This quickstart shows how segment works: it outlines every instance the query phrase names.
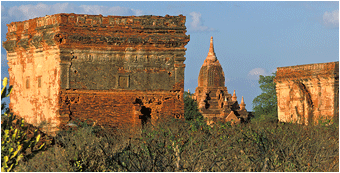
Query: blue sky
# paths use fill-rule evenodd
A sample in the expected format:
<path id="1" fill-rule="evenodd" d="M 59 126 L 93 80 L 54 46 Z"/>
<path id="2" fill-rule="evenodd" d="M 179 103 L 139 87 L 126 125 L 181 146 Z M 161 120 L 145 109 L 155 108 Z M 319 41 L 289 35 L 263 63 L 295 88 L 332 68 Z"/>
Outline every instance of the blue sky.
<path id="1" fill-rule="evenodd" d="M 182 14 L 187 17 L 186 25 L 190 40 L 186 48 L 185 90 L 195 91 L 199 71 L 209 50 L 210 36 L 214 37 L 215 53 L 223 68 L 229 93 L 235 90 L 239 101 L 243 95 L 248 110 L 252 110 L 252 100 L 261 93 L 257 80 L 259 75 L 269 75 L 279 67 L 315 63 L 339 61 L 339 1 L 327 2 L 323 1 L 319 2 L 304 1 L 300 2 L 289 1 L 285 2 L 264 2 L 224 1 L 210 2 L 178 1 L 172 2 L 162 1 L 158 2 L 132 1 L 127 2 L 113 1 L 98 2 L 86 1 L 23 1 L 19 2 L 9 1 L 1 1 L 1 42 L 6 40 L 7 24 L 14 21 L 21 21 L 37 17 L 59 13 L 95 14 L 110 15 L 136 15 L 154 15 L 161 16 Z M 8 76 L 8 69 L 5 50 L 1 47 L 1 78 Z"/>

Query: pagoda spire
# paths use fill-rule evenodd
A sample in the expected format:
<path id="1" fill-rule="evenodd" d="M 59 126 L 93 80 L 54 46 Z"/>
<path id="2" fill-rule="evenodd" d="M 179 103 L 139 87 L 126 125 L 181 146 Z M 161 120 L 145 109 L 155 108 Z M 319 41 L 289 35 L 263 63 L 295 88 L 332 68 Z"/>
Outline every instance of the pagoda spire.
<path id="1" fill-rule="evenodd" d="M 233 102 L 237 101 L 237 98 L 235 90 L 234 90 L 232 98 L 232 101 L 235 101 Z"/>
<path id="2" fill-rule="evenodd" d="M 214 51 L 213 38 L 214 37 L 211 37 L 210 44 L 210 46 L 208 54 L 206 58 L 206 60 L 210 60 L 215 61 L 217 60 L 217 58 Z"/>
<path id="3" fill-rule="evenodd" d="M 246 105 L 244 102 L 244 99 L 242 95 L 242 99 L 240 105 L 240 110 L 244 110 Z"/>

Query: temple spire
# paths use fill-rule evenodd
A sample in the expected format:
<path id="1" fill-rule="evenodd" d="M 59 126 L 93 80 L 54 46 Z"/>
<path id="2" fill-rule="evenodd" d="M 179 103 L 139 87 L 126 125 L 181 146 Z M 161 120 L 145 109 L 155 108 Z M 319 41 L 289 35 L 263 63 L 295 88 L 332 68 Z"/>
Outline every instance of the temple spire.
<path id="1" fill-rule="evenodd" d="M 234 90 L 232 98 L 232 101 L 235 101 L 233 102 L 237 101 L 236 93 L 235 90 Z"/>
<path id="2" fill-rule="evenodd" d="M 216 61 L 217 59 L 217 58 L 214 51 L 213 41 L 213 37 L 211 37 L 210 44 L 209 53 L 208 51 L 208 56 L 205 58 L 208 60 Z"/>
<path id="3" fill-rule="evenodd" d="M 240 105 L 240 110 L 244 110 L 246 105 L 244 102 L 243 95 L 242 98 Z"/>

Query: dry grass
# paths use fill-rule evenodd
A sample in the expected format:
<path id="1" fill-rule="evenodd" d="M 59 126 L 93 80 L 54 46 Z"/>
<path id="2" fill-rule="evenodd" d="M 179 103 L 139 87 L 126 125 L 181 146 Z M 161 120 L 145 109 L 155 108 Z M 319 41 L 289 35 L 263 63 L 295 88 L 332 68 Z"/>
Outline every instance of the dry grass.
<path id="1" fill-rule="evenodd" d="M 293 124 L 284 124 L 271 121 L 254 121 L 250 123 L 233 126 L 220 123 L 213 127 L 207 126 L 202 120 L 188 121 L 173 119 L 154 126 L 144 127 L 144 129 L 135 129 L 139 133 L 130 134 L 125 132 L 132 130 L 118 130 L 114 134 L 103 131 L 90 126 L 81 127 L 71 132 L 61 132 L 56 138 L 56 144 L 52 146 L 46 151 L 40 153 L 28 161 L 22 163 L 16 167 L 15 171 L 37 171 L 41 172 L 54 171 L 157 171 L 228 171 L 291 171 L 330 171 L 339 172 L 339 127 L 337 123 L 330 126 L 304 126 Z"/>

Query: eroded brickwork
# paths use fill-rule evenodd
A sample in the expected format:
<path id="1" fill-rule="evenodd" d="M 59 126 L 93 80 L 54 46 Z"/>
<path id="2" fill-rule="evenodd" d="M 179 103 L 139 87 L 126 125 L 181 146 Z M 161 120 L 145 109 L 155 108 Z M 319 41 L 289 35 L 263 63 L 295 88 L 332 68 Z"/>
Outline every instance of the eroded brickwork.
<path id="1" fill-rule="evenodd" d="M 14 22 L 8 25 L 7 41 L 3 45 L 7 51 L 9 65 L 10 81 L 14 88 L 11 98 L 10 108 L 18 115 L 25 118 L 30 123 L 37 125 L 43 121 L 47 121 L 55 126 L 60 126 L 71 119 L 78 118 L 83 119 L 92 118 L 100 124 L 111 126 L 117 126 L 128 123 L 138 124 L 135 119 L 134 115 L 139 113 L 141 119 L 146 112 L 150 112 L 150 121 L 159 118 L 161 112 L 166 116 L 173 116 L 182 117 L 184 112 L 183 105 L 185 46 L 189 42 L 189 37 L 186 33 L 185 16 L 131 16 L 127 17 L 113 16 L 65 14 L 57 14 L 20 22 Z M 142 99 L 138 103 L 139 107 L 133 102 L 137 99 Z M 29 88 L 25 88 L 27 79 L 29 84 Z"/>
<path id="2" fill-rule="evenodd" d="M 7 41 L 2 44 L 7 51 L 7 56 L 9 68 L 10 84 L 14 86 L 10 98 L 10 107 L 16 115 L 24 117 L 27 122 L 38 126 L 42 122 L 49 122 L 54 128 L 58 123 L 57 115 L 58 109 L 58 93 L 60 89 L 60 74 L 59 57 L 60 51 L 57 44 L 54 43 L 51 33 L 56 33 L 60 31 L 55 21 L 50 21 L 45 25 L 50 26 L 46 28 L 42 25 L 38 23 L 39 19 L 34 19 L 23 22 L 12 23 L 8 25 Z"/>
<path id="3" fill-rule="evenodd" d="M 296 66 L 282 67 L 277 67 L 277 74 L 275 79 L 278 105 L 278 115 L 279 121 L 286 122 L 292 122 L 302 124 L 318 123 L 320 121 L 331 120 L 338 121 L 339 113 L 339 62 L 332 62 L 328 63 L 324 63 L 303 65 Z"/>
<path id="4" fill-rule="evenodd" d="M 79 90 L 74 91 L 66 90 L 62 90 L 60 96 L 60 106 L 61 104 L 60 114 L 66 116 L 65 123 L 69 121 L 68 116 L 72 119 L 79 119 L 81 120 L 90 119 L 99 124 L 108 127 L 118 127 L 136 125 L 141 125 L 144 121 L 153 123 L 160 119 L 164 119 L 170 115 L 173 115 L 180 118 L 183 107 L 183 103 L 179 93 L 163 91 L 117 91 L 109 91 L 105 90 L 101 91 Z M 87 115 L 86 117 L 81 115 Z"/>

